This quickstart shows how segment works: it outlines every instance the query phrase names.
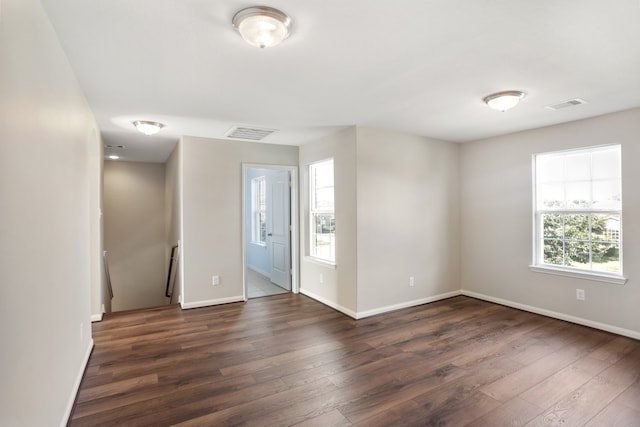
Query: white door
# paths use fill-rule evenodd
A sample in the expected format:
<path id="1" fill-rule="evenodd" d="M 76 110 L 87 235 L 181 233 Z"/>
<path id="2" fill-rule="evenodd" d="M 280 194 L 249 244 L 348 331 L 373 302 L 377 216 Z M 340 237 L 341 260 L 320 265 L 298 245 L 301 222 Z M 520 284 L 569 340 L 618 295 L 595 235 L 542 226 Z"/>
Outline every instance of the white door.
<path id="1" fill-rule="evenodd" d="M 271 260 L 271 281 L 275 284 L 287 290 L 291 290 L 291 275 L 290 270 L 291 266 L 290 247 L 290 184 L 289 171 L 280 171 L 267 175 L 266 203 L 267 213 L 266 217 L 267 233 L 267 246 L 269 244 Z"/>

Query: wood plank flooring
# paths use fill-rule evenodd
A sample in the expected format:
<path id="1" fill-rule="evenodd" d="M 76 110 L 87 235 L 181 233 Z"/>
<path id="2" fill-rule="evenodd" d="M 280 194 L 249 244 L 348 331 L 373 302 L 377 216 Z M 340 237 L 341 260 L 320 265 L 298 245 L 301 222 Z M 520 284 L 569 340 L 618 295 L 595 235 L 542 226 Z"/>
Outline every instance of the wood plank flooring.
<path id="1" fill-rule="evenodd" d="M 174 306 L 110 315 L 103 321 L 92 325 L 95 344 L 69 425 L 74 426 L 212 426 L 235 425 L 258 426 L 575 426 L 640 426 L 640 341 L 462 296 L 356 321 L 302 295 L 286 294 L 239 303 L 183 311 Z"/>

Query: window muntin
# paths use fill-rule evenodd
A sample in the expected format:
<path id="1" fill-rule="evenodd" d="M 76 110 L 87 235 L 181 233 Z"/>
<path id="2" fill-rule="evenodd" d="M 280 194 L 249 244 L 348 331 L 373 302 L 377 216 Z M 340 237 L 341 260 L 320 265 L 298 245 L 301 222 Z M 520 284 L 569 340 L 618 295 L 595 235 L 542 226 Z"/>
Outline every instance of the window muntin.
<path id="1" fill-rule="evenodd" d="M 622 276 L 622 241 L 621 226 L 622 212 L 621 189 L 621 149 L 619 145 L 607 146 L 535 155 L 535 207 L 536 251 L 534 263 L 539 266 L 547 266 Z"/>
<path id="2" fill-rule="evenodd" d="M 335 219 L 334 196 L 334 166 L 333 159 L 323 161 L 309 165 L 310 189 L 310 228 L 309 239 L 310 243 L 309 256 L 331 263 L 335 263 Z"/>
<path id="3" fill-rule="evenodd" d="M 266 180 L 264 176 L 252 178 L 251 184 L 252 192 L 252 220 L 251 224 L 252 234 L 252 243 L 264 246 L 266 243 Z"/>

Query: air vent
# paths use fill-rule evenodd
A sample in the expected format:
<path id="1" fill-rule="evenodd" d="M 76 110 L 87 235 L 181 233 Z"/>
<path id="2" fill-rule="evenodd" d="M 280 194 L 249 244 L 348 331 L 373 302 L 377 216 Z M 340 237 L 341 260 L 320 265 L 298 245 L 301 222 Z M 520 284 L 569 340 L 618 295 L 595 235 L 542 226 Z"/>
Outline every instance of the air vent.
<path id="1" fill-rule="evenodd" d="M 260 141 L 277 131 L 273 129 L 267 129 L 255 127 L 238 126 L 234 126 L 224 135 L 228 138 L 255 141 Z"/>
<path id="2" fill-rule="evenodd" d="M 105 148 L 114 149 L 123 149 L 126 147 L 123 145 L 117 145 L 105 144 L 104 146 Z"/>
<path id="3" fill-rule="evenodd" d="M 582 99 L 578 98 L 576 98 L 556 104 L 547 106 L 545 108 L 553 110 L 558 110 L 562 109 L 579 105 L 586 104 L 586 101 Z"/>

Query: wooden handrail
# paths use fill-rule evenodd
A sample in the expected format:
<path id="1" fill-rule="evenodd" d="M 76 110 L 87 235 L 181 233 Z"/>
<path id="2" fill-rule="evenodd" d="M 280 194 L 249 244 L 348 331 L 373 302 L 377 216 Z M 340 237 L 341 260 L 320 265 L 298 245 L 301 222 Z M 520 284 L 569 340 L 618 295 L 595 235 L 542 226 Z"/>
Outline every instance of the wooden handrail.
<path id="1" fill-rule="evenodd" d="M 179 255 L 179 245 L 174 245 L 172 248 L 169 263 L 169 267 L 166 286 L 165 297 L 171 298 L 173 294 L 174 289 L 177 266 Z"/>
<path id="2" fill-rule="evenodd" d="M 107 251 L 103 251 L 103 259 L 105 274 L 107 289 L 108 290 L 110 299 L 113 299 L 114 295 L 110 277 L 109 268 L 108 264 Z"/>

